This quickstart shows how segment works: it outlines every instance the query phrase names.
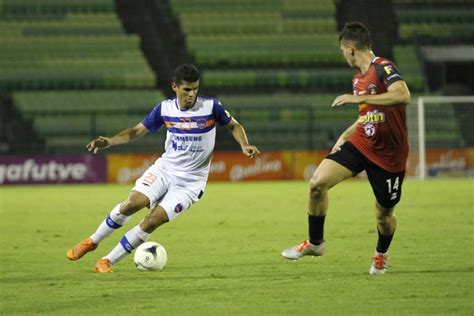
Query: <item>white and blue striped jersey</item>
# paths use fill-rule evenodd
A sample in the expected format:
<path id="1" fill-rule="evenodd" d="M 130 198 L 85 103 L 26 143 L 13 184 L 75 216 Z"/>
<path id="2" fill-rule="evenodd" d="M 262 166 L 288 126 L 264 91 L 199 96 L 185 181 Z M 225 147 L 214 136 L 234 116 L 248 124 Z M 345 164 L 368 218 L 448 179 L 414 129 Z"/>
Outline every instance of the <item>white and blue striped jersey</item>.
<path id="1" fill-rule="evenodd" d="M 143 119 L 142 123 L 149 131 L 154 132 L 164 124 L 167 130 L 167 134 L 165 144 L 165 153 L 155 162 L 174 175 L 191 179 L 207 178 L 210 168 L 211 157 L 215 145 L 216 127 L 216 123 L 222 126 L 227 124 L 231 121 L 231 117 L 222 104 L 216 99 L 198 95 L 195 103 L 189 110 L 180 110 L 177 99 L 164 100 L 159 104 Z"/>

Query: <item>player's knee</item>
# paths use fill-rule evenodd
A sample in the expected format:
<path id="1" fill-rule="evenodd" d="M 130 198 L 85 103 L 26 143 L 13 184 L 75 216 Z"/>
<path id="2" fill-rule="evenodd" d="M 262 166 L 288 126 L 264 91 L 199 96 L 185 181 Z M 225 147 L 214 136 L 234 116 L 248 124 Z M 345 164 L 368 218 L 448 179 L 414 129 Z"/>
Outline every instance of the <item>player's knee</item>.
<path id="1" fill-rule="evenodd" d="M 144 206 L 137 202 L 129 199 L 128 199 L 122 203 L 120 208 L 120 212 L 123 214 L 128 216 L 131 215 L 144 207 Z"/>
<path id="2" fill-rule="evenodd" d="M 377 206 L 376 218 L 379 225 L 388 225 L 392 221 L 395 219 L 395 215 L 393 213 L 394 208 L 392 207 L 388 208 L 384 207 L 377 203 L 376 208 Z"/>
<path id="3" fill-rule="evenodd" d="M 160 210 L 154 209 L 145 217 L 143 221 L 143 225 L 145 229 L 146 232 L 150 232 L 154 230 L 158 227 L 168 222 L 168 217 L 166 213 L 162 210 Z"/>
<path id="4" fill-rule="evenodd" d="M 150 233 L 162 224 L 162 222 L 157 218 L 153 216 L 149 215 L 145 217 L 142 223 L 142 226 L 144 230 L 145 231 L 149 233 Z"/>
<path id="5" fill-rule="evenodd" d="M 376 205 L 377 214 L 379 214 L 382 216 L 389 216 L 392 214 L 393 214 L 394 209 L 394 205 L 386 205 L 382 206 L 377 200 Z"/>
<path id="6" fill-rule="evenodd" d="M 383 226 L 389 225 L 389 224 L 391 220 L 391 216 L 381 216 L 377 217 L 377 224 Z"/>
<path id="7" fill-rule="evenodd" d="M 327 191 L 327 189 L 326 185 L 322 182 L 316 179 L 311 179 L 310 182 L 310 196 L 312 200 L 318 200 L 322 198 Z"/>

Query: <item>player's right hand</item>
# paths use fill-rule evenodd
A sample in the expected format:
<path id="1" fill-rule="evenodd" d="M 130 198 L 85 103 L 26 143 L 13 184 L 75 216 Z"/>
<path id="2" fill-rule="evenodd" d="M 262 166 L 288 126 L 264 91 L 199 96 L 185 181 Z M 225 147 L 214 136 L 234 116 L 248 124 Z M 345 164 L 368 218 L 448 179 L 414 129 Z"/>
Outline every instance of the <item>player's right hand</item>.
<path id="1" fill-rule="evenodd" d="M 97 138 L 96 138 L 86 145 L 86 149 L 87 147 L 88 151 L 92 151 L 95 155 L 99 150 L 105 149 L 111 146 L 111 143 L 110 138 L 109 138 L 101 136 Z"/>
<path id="2" fill-rule="evenodd" d="M 242 152 L 248 157 L 252 159 L 253 158 L 259 155 L 260 153 L 259 149 L 255 146 L 251 145 L 245 145 L 243 146 L 242 147 Z"/>

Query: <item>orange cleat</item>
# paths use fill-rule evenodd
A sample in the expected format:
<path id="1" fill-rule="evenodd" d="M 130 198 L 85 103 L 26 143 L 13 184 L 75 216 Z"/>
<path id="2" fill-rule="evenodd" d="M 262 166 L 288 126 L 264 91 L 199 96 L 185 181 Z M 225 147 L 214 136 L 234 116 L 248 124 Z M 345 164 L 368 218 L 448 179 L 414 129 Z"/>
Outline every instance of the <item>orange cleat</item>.
<path id="1" fill-rule="evenodd" d="M 92 271 L 94 272 L 101 273 L 109 273 L 113 272 L 111 268 L 112 266 L 112 265 L 109 259 L 100 259 L 96 264 L 93 269 Z"/>
<path id="2" fill-rule="evenodd" d="M 84 240 L 80 243 L 67 251 L 67 256 L 69 260 L 73 261 L 78 260 L 84 256 L 87 253 L 96 249 L 97 248 L 97 244 L 96 244 L 92 241 L 93 240 L 89 238 Z"/>

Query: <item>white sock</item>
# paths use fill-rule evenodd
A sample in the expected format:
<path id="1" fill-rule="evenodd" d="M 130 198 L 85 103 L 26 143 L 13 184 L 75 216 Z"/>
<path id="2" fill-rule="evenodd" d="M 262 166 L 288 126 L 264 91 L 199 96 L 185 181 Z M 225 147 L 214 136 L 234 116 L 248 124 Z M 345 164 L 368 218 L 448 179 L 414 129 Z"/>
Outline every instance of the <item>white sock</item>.
<path id="1" fill-rule="evenodd" d="M 109 259 L 112 264 L 114 264 L 121 260 L 126 256 L 131 253 L 134 249 L 147 240 L 150 234 L 142 230 L 138 224 L 130 230 L 125 234 L 121 240 L 109 254 L 103 258 Z"/>
<path id="2" fill-rule="evenodd" d="M 114 231 L 122 226 L 129 220 L 131 216 L 127 216 L 120 213 L 120 204 L 117 204 L 112 210 L 107 217 L 99 226 L 94 234 L 90 236 L 94 243 L 97 244 L 107 237 L 111 235 Z"/>

